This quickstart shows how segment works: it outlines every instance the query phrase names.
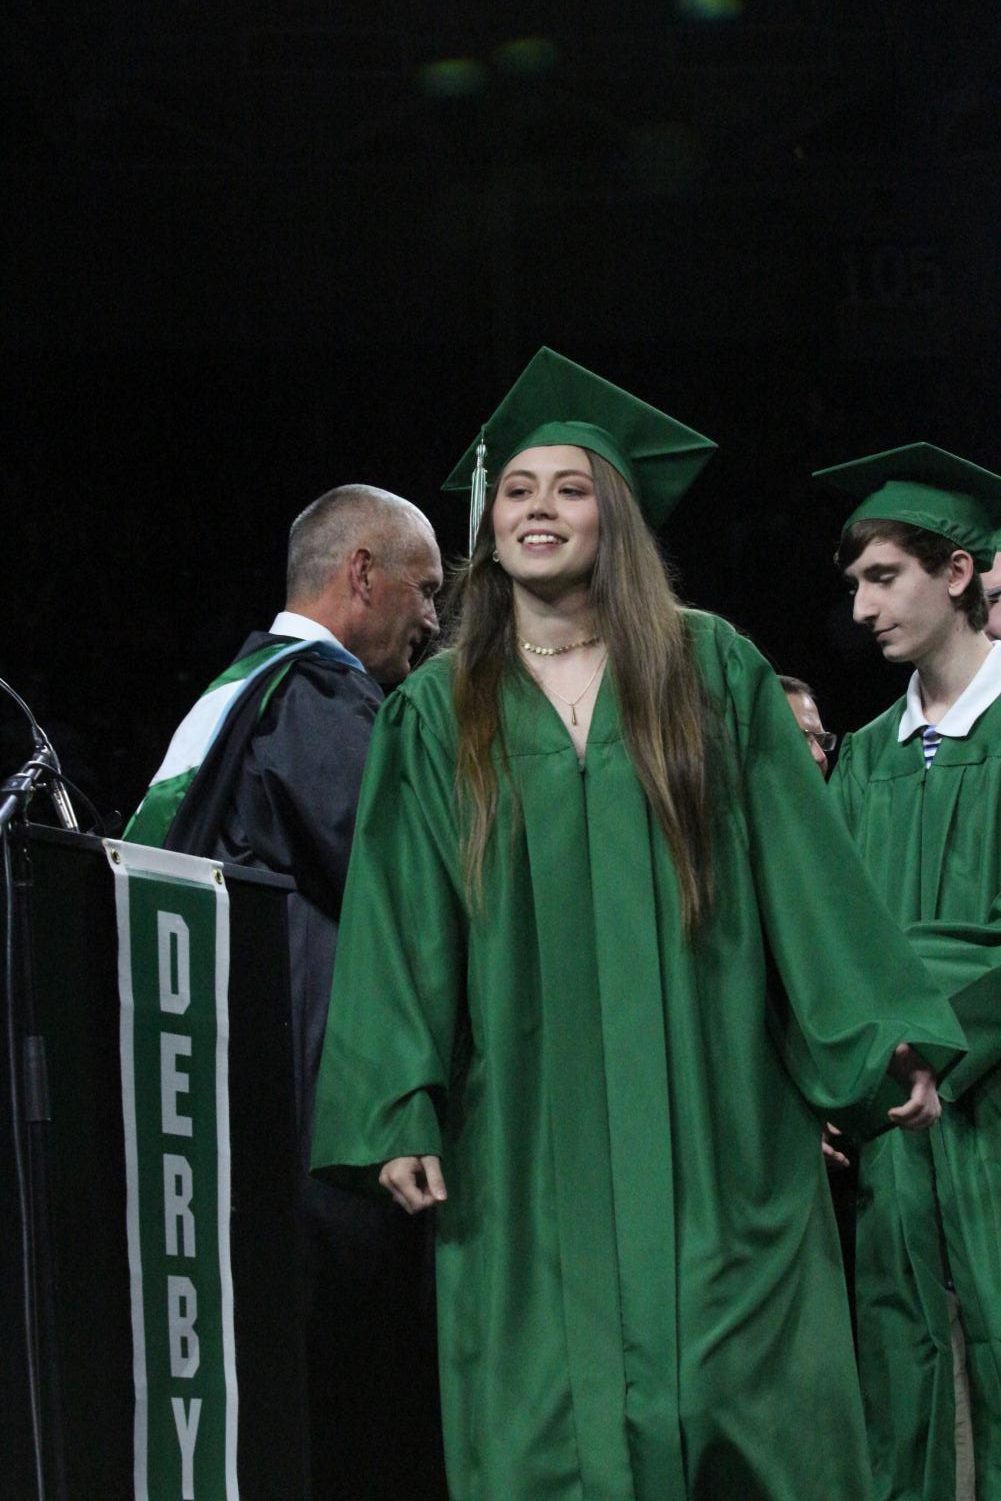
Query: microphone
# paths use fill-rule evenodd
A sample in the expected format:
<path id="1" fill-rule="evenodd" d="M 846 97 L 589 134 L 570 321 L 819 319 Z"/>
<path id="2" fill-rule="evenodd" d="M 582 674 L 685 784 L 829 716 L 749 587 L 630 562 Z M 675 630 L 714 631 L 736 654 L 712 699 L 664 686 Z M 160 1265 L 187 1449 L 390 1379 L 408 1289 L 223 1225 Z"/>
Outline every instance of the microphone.
<path id="1" fill-rule="evenodd" d="M 40 741 L 36 743 L 36 760 L 43 763 L 51 774 L 48 780 L 48 792 L 57 818 L 62 828 L 71 831 L 79 831 L 79 824 L 63 781 L 61 766 L 52 743 L 42 730 Z"/>

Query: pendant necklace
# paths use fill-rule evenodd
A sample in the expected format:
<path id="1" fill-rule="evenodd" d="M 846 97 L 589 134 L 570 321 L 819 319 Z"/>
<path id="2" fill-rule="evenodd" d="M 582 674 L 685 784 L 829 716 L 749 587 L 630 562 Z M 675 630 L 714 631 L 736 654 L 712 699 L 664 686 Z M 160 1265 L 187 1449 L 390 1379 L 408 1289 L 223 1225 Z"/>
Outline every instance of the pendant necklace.
<path id="1" fill-rule="evenodd" d="M 607 659 L 607 653 L 602 655 L 583 690 L 572 700 L 568 699 L 548 685 L 541 684 L 545 692 L 558 699 L 571 710 L 570 720 L 573 726 L 578 726 L 576 707 L 588 692 L 593 684 L 601 668 Z"/>

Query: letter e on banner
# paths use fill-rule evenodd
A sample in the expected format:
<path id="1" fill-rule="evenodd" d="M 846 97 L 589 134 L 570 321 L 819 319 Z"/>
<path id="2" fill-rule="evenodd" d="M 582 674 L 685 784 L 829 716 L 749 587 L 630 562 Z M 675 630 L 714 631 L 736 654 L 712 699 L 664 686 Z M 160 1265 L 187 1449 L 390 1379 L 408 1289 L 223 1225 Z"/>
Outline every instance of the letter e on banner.
<path id="1" fill-rule="evenodd" d="M 191 1137 L 193 1130 L 191 1117 L 178 1113 L 177 1096 L 181 1093 L 190 1093 L 190 1076 L 177 1066 L 178 1056 L 190 1057 L 192 1052 L 192 1038 L 181 1034 L 163 1033 L 160 1038 L 161 1111 L 163 1133 Z"/>

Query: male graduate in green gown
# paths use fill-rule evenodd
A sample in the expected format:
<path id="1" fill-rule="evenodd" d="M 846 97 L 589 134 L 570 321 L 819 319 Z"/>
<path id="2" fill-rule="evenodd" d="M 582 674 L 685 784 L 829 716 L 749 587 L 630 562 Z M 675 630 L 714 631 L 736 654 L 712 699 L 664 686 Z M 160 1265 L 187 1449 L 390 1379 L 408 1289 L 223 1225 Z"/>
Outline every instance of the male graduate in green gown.
<path id="1" fill-rule="evenodd" d="M 857 1248 L 857 1300 L 861 1371 L 877 1501 L 1001 1501 L 1001 970 L 1001 647 L 983 633 L 987 612 L 980 574 L 994 560 L 993 530 L 1001 516 L 1001 478 L 923 442 L 824 471 L 817 478 L 860 499 L 843 530 L 837 560 L 854 595 L 854 619 L 872 632 L 886 660 L 915 666 L 906 694 L 871 724 L 846 738 L 831 787 L 880 893 L 947 992 L 967 1033 L 971 1051 L 942 1086 L 943 1116 L 921 1139 L 894 1133 L 866 1146 L 862 1155 Z"/>
<path id="2" fill-rule="evenodd" d="M 538 353 L 454 474 L 449 487 L 474 491 L 486 467 L 491 489 L 472 542 L 455 645 L 415 672 L 379 711 L 360 799 L 317 1102 L 313 1168 L 340 1181 L 381 1182 L 412 1212 L 436 1204 L 440 1376 L 451 1501 L 869 1501 L 868 1461 L 833 1216 L 818 1143 L 820 1119 L 862 1117 L 877 1129 L 931 1121 L 928 1064 L 940 1072 L 962 1047 L 961 1032 L 944 999 L 876 899 L 767 662 L 722 619 L 678 607 L 640 509 L 658 525 L 713 450 L 705 438 L 547 349 Z M 834 889 L 816 880 L 817 867 L 850 871 Z M 419 1468 L 421 1434 L 400 1433 Z M 886 1076 L 905 1064 L 902 1093 Z"/>

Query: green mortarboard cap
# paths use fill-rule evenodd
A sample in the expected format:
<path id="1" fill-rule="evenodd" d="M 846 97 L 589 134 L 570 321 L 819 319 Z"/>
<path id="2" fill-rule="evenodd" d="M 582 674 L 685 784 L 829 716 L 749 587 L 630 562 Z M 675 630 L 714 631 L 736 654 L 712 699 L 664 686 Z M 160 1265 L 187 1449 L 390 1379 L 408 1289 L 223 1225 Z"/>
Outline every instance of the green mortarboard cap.
<path id="1" fill-rule="evenodd" d="M 485 463 L 489 482 L 495 481 L 510 458 L 529 447 L 565 444 L 591 449 L 606 459 L 626 479 L 649 521 L 656 526 L 662 523 L 716 449 L 715 443 L 609 382 L 545 347 L 537 352 L 445 482 L 443 490 L 461 492 L 472 490 L 479 442 L 486 443 Z"/>
<path id="2" fill-rule="evenodd" d="M 813 477 L 862 500 L 845 521 L 843 531 L 857 521 L 871 519 L 900 521 L 940 534 L 971 554 L 978 569 L 990 568 L 996 548 L 996 530 L 1001 523 L 1001 477 L 933 445 L 917 443 L 816 472 Z"/>

